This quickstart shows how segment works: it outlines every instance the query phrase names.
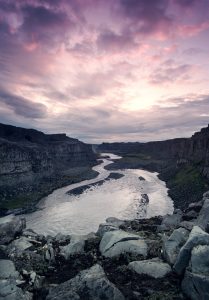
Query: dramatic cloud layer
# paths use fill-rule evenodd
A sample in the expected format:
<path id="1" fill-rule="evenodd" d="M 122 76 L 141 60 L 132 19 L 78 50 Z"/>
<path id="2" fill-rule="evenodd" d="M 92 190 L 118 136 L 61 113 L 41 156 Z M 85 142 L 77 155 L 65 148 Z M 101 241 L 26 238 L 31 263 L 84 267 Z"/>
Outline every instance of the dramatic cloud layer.
<path id="1" fill-rule="evenodd" d="M 209 0 L 67 0 L 0 0 L 0 122 L 39 129 L 48 132 L 63 132 L 88 142 L 115 141 L 141 141 L 156 140 L 191 135 L 193 131 L 209 123 L 209 90 L 208 86 L 209 70 Z"/>

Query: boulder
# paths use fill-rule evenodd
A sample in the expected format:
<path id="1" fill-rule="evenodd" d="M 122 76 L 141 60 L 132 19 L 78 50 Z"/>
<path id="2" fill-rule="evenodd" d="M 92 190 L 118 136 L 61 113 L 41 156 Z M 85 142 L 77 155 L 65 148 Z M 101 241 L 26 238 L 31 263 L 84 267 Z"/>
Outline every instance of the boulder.
<path id="1" fill-rule="evenodd" d="M 209 222 L 209 198 L 206 198 L 203 205 L 202 209 L 201 209 L 198 217 L 196 221 L 196 224 L 204 230 L 206 230 L 207 225 Z"/>
<path id="2" fill-rule="evenodd" d="M 189 236 L 189 231 L 184 228 L 177 228 L 179 229 L 175 229 L 168 239 L 164 241 L 163 246 L 163 255 L 165 259 L 168 263 L 172 265 L 175 263 L 176 259 L 181 247 L 182 247 L 187 240 Z"/>
<path id="3" fill-rule="evenodd" d="M 110 217 L 106 219 L 106 223 L 112 224 L 114 226 L 118 227 L 123 224 L 124 224 L 124 220 L 121 220 L 117 218 L 113 217 Z"/>
<path id="4" fill-rule="evenodd" d="M 18 271 L 17 273 L 14 263 L 10 260 L 0 260 L 0 279 L 10 279 L 8 278 L 18 279 L 20 276 Z"/>
<path id="5" fill-rule="evenodd" d="M 7 252 L 9 256 L 13 254 L 20 255 L 22 254 L 22 252 L 28 249 L 33 246 L 30 239 L 23 236 L 18 239 L 15 240 L 10 243 L 7 249 Z"/>
<path id="6" fill-rule="evenodd" d="M 116 230 L 114 231 L 106 232 L 103 237 L 100 243 L 100 251 L 103 256 L 108 257 L 116 257 L 120 255 L 121 254 L 128 253 L 132 255 L 140 255 L 146 258 L 147 254 L 147 245 L 143 238 L 138 235 L 129 233 L 122 230 Z"/>
<path id="7" fill-rule="evenodd" d="M 182 219 L 182 220 L 187 221 L 193 220 L 194 219 L 198 217 L 198 213 L 194 210 L 191 210 L 183 214 Z"/>
<path id="8" fill-rule="evenodd" d="M 194 226 L 191 232 L 187 241 L 181 249 L 177 257 L 176 261 L 174 265 L 174 269 L 178 275 L 182 274 L 187 266 L 188 266 L 191 255 L 192 249 L 197 246 L 200 245 L 209 245 L 209 234 L 208 234 L 199 227 L 198 226 Z"/>
<path id="9" fill-rule="evenodd" d="M 198 300 L 196 299 L 205 300 L 209 299 L 209 277 L 207 277 L 203 275 L 191 273 L 187 271 L 186 270 L 184 278 L 182 282 L 182 290 L 187 297 L 192 300 Z"/>
<path id="10" fill-rule="evenodd" d="M 10 242 L 18 235 L 22 233 L 23 229 L 26 227 L 25 219 L 23 218 L 16 217 L 13 215 L 8 215 L 8 216 L 0 218 L 0 245 L 8 244 Z"/>
<path id="11" fill-rule="evenodd" d="M 186 210 L 186 212 L 192 210 L 198 212 L 200 211 L 203 205 L 203 200 L 200 201 L 192 203 L 191 202 Z"/>
<path id="12" fill-rule="evenodd" d="M 51 261 L 54 262 L 55 260 L 55 252 L 51 244 L 50 244 L 46 246 L 48 247 L 47 248 L 45 254 L 45 258 L 47 261 Z"/>
<path id="13" fill-rule="evenodd" d="M 94 238 L 96 237 L 94 233 L 91 233 L 87 235 L 72 235 L 70 241 L 71 242 L 67 245 L 59 248 L 61 249 L 60 253 L 66 260 L 70 258 L 73 255 L 80 254 L 84 253 L 84 248 L 86 240 L 91 239 L 89 238 Z"/>
<path id="14" fill-rule="evenodd" d="M 31 300 L 33 299 L 33 295 L 31 293 L 27 292 L 24 293 L 21 288 L 17 287 L 15 281 L 11 279 L 3 279 L 5 280 L 0 280 L 0 299 L 3 300 Z"/>
<path id="15" fill-rule="evenodd" d="M 85 299 L 104 300 L 102 299 L 109 300 L 123 300 L 125 299 L 121 292 L 108 280 L 106 276 L 102 267 L 98 264 L 88 269 L 80 272 L 77 276 L 72 279 L 65 282 L 56 287 L 51 288 L 47 297 L 45 298 L 48 300 L 62 300 L 66 299 L 77 300 Z"/>
<path id="16" fill-rule="evenodd" d="M 209 246 L 207 245 L 199 245 L 195 247 L 194 247 L 191 254 L 191 268 L 193 273 L 196 273 L 209 276 Z"/>
<path id="17" fill-rule="evenodd" d="M 107 232 L 111 231 L 118 230 L 118 227 L 115 226 L 111 224 L 103 223 L 101 225 L 100 223 L 98 230 L 97 229 L 96 235 L 100 237 L 104 237 L 102 236 Z"/>
<path id="18" fill-rule="evenodd" d="M 132 270 L 139 274 L 147 275 L 156 279 L 158 278 L 162 278 L 169 274 L 171 272 L 171 268 L 168 264 L 163 262 L 163 261 L 158 258 L 154 258 L 154 259 L 145 260 L 141 261 L 134 261 L 130 263 L 129 263 L 128 267 Z"/>
<path id="19" fill-rule="evenodd" d="M 195 225 L 194 222 L 190 221 L 184 221 L 180 222 L 179 226 L 184 228 L 190 231 L 191 231 L 194 225 Z"/>
<path id="20" fill-rule="evenodd" d="M 161 225 L 158 226 L 158 231 L 167 231 L 172 230 L 178 227 L 179 225 L 182 220 L 182 212 L 179 210 L 178 210 L 172 215 L 168 215 L 164 216 L 162 221 Z"/>

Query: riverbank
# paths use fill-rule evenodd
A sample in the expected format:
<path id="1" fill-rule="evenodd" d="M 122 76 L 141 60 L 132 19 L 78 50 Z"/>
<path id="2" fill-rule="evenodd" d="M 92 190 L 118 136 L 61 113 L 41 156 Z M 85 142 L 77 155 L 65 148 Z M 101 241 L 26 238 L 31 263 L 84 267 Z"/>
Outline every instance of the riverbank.
<path id="1" fill-rule="evenodd" d="M 121 300 L 159 299 L 164 300 L 173 299 L 206 299 L 209 295 L 209 270 L 208 266 L 209 242 L 208 226 L 209 218 L 209 193 L 205 193 L 201 202 L 190 204 L 186 211 L 176 210 L 173 215 L 155 217 L 150 219 L 120 220 L 113 218 L 108 218 L 105 223 L 100 225 L 97 232 L 82 236 L 58 234 L 54 237 L 40 235 L 31 230 L 25 228 L 25 221 L 16 217 L 8 217 L 1 219 L 0 230 L 0 299 L 10 299 L 11 295 L 19 300 L 28 300 L 32 299 L 43 300 L 61 300 L 65 299 L 78 300 L 98 299 Z"/>
<path id="2" fill-rule="evenodd" d="M 15 190 L 12 189 L 8 192 L 9 187 L 7 187 L 7 192 L 10 195 L 7 201 L 2 201 L 0 208 L 0 217 L 7 215 L 12 213 L 17 215 L 29 213 L 33 212 L 37 210 L 37 205 L 41 199 L 47 196 L 57 189 L 72 184 L 81 182 L 85 180 L 90 180 L 95 178 L 98 176 L 98 172 L 94 171 L 92 167 L 86 167 L 74 168 L 71 170 L 71 174 L 68 174 L 60 176 L 55 176 L 48 178 L 43 178 L 41 185 L 40 182 L 36 185 L 33 183 L 29 190 L 24 188 L 24 185 L 21 185 L 21 193 L 19 190 L 18 197 L 15 193 Z"/>
<path id="3" fill-rule="evenodd" d="M 193 202 L 198 202 L 201 198 L 203 193 L 207 191 L 209 187 L 209 183 L 207 179 L 202 174 L 199 168 L 194 164 L 186 164 L 182 163 L 177 164 L 174 160 L 162 159 L 155 159 L 148 155 L 143 155 L 140 153 L 123 153 L 116 151 L 115 153 L 122 156 L 122 158 L 107 166 L 105 168 L 112 171 L 120 169 L 142 169 L 147 170 L 151 172 L 159 172 L 159 178 L 165 182 L 169 190 L 168 191 L 169 196 L 171 197 L 174 203 L 174 208 L 186 209 L 189 204 Z"/>

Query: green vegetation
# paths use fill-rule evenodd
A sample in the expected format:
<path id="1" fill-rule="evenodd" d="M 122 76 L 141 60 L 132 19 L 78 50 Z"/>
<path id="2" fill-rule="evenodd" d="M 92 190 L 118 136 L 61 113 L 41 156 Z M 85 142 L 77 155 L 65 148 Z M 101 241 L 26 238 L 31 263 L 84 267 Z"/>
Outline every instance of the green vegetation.
<path id="1" fill-rule="evenodd" d="M 179 207 L 185 208 L 187 207 L 189 203 L 201 200 L 202 196 L 203 193 L 207 190 L 209 186 L 208 182 L 205 177 L 201 174 L 200 170 L 194 165 L 186 165 L 176 169 L 175 174 L 169 178 L 168 177 L 166 181 L 169 188 L 169 194 L 173 200 L 177 202 Z"/>

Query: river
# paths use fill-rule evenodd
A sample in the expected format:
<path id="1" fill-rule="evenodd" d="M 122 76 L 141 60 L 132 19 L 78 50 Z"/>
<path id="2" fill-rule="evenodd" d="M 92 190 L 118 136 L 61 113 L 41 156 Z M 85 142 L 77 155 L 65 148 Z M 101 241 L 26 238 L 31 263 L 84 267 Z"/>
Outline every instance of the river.
<path id="1" fill-rule="evenodd" d="M 103 155 L 108 155 L 110 159 L 103 159 L 102 163 L 92 168 L 100 174 L 92 180 L 86 180 L 79 183 L 70 185 L 56 190 L 51 194 L 41 200 L 38 206 L 39 210 L 23 216 L 26 217 L 27 227 L 32 229 L 38 233 L 53 236 L 60 232 L 64 234 L 85 234 L 97 231 L 99 224 L 105 221 L 106 217 L 116 217 L 122 219 L 149 218 L 158 215 L 172 214 L 173 210 L 173 202 L 168 195 L 165 183 L 158 178 L 157 173 L 152 173 L 144 170 L 136 169 L 117 170 L 116 172 L 125 175 L 122 178 L 105 181 L 102 185 L 91 187 L 79 195 L 70 195 L 66 193 L 75 188 L 88 184 L 94 183 L 100 180 L 106 179 L 111 172 L 103 168 L 112 162 L 111 159 L 116 159 L 120 157 L 113 154 L 103 153 Z M 142 195 L 146 193 L 149 198 L 149 203 L 144 203 Z M 146 180 L 140 180 L 139 177 L 142 177 Z"/>

